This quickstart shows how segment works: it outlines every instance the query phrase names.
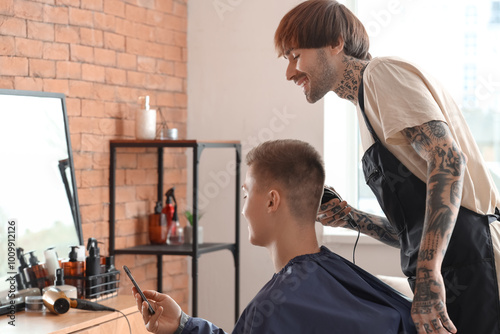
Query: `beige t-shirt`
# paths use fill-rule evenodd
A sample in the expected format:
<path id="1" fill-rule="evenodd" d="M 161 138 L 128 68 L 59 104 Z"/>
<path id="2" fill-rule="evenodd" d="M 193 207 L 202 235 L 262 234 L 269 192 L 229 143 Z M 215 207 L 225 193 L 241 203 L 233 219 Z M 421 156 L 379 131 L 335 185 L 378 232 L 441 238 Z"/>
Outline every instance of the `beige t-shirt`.
<path id="1" fill-rule="evenodd" d="M 384 145 L 416 176 L 425 182 L 426 178 L 427 163 L 415 151 L 409 144 L 401 132 L 405 128 L 418 126 L 433 120 L 439 120 L 447 123 L 457 144 L 467 157 L 467 167 L 465 171 L 462 206 L 478 213 L 485 214 L 495 213 L 495 207 L 500 207 L 500 197 L 489 172 L 461 111 L 450 95 L 439 82 L 414 65 L 401 59 L 392 57 L 374 58 L 367 67 L 364 73 L 364 92 L 365 112 L 377 135 Z M 365 152 L 374 142 L 365 124 L 364 119 L 358 105 L 358 114 L 363 148 Z"/>

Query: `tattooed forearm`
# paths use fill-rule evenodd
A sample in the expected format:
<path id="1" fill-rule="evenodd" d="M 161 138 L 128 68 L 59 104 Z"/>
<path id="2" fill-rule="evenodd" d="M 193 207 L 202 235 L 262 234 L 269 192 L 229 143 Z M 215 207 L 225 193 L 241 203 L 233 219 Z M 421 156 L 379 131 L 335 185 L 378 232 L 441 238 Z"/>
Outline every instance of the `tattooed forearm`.
<path id="1" fill-rule="evenodd" d="M 431 121 L 420 126 L 406 129 L 402 132 L 418 154 L 427 161 L 427 198 L 426 213 L 424 225 L 424 232 L 419 255 L 419 261 L 436 261 L 437 255 L 444 256 L 456 219 L 461 202 L 461 198 L 463 183 L 463 175 L 466 162 L 466 158 L 455 143 L 445 122 L 438 121 Z"/>
<path id="2" fill-rule="evenodd" d="M 399 238 L 395 229 L 391 226 L 389 222 L 386 218 L 374 215 L 368 214 L 365 212 L 360 211 L 353 208 L 351 213 L 355 221 L 360 228 L 361 232 L 378 240 L 388 245 L 396 248 L 400 248 Z"/>

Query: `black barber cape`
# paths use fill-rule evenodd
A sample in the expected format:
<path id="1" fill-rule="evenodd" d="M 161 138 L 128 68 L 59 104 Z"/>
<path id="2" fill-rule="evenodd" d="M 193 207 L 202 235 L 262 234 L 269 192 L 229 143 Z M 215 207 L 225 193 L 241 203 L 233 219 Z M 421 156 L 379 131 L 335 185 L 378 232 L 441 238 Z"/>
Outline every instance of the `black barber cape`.
<path id="1" fill-rule="evenodd" d="M 242 313 L 232 333 L 237 334 L 307 333 L 350 334 L 365 333 L 382 334 L 400 334 L 417 333 L 410 316 L 411 303 L 396 291 L 372 275 L 322 246 L 319 253 L 300 256 L 293 259 L 263 287 Z M 226 333 L 215 325 L 201 318 L 190 318 L 181 333 Z"/>

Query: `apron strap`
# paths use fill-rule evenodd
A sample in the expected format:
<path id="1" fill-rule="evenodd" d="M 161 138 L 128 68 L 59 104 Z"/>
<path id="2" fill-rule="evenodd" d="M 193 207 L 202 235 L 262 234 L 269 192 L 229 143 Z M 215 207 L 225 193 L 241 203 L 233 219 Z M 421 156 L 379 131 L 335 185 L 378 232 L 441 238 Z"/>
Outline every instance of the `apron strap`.
<path id="1" fill-rule="evenodd" d="M 358 90 L 358 101 L 360 108 L 362 114 L 365 121 L 365 123 L 375 142 L 380 142 L 380 141 L 374 130 L 365 113 L 364 108 L 364 93 L 363 80 L 363 76 L 361 76 L 361 78 Z"/>

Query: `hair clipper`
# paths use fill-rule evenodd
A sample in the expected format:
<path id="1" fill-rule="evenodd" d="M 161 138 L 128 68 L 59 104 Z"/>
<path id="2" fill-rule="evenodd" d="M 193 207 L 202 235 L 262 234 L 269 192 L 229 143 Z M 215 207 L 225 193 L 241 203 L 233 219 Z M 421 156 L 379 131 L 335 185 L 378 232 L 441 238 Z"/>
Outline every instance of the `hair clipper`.
<path id="1" fill-rule="evenodd" d="M 327 203 L 328 202 L 333 199 L 338 199 L 339 201 L 343 201 L 339 194 L 333 190 L 329 188 L 324 187 L 324 191 L 323 195 L 321 199 L 321 204 Z M 353 229 L 359 228 L 358 227 L 351 214 L 350 213 L 341 219 L 345 220 Z"/>

